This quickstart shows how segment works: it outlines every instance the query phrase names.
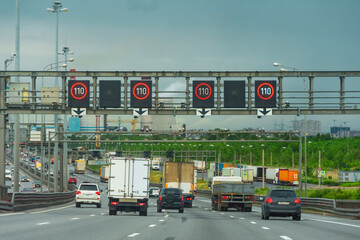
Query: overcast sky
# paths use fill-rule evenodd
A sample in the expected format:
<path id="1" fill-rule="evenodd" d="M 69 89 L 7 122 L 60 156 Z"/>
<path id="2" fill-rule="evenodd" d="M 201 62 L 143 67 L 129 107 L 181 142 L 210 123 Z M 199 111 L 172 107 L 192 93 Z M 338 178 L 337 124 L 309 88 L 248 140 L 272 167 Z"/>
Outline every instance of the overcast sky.
<path id="1" fill-rule="evenodd" d="M 248 71 L 271 71 L 278 70 L 271 65 L 274 61 L 306 71 L 311 70 L 331 71 L 336 70 L 360 70 L 360 0 L 182 0 L 62 0 L 63 7 L 69 8 L 68 12 L 59 14 L 59 49 L 66 45 L 74 53 L 75 61 L 68 66 L 79 71 L 92 70 L 143 71 L 147 70 L 168 71 L 177 70 L 181 71 L 194 70 L 217 71 L 225 70 Z M 55 14 L 46 12 L 46 8 L 52 7 L 54 1 L 46 0 L 20 0 L 21 27 L 20 70 L 43 70 L 46 65 L 55 62 Z M 247 127 L 273 129 L 275 118 L 279 124 L 281 119 L 289 126 L 294 119 L 303 119 L 295 116 L 276 116 L 259 119 L 254 116 L 242 116 L 208 117 L 204 119 L 181 116 L 178 121 L 187 123 L 189 128 L 205 128 L 224 127 L 234 129 L 241 129 Z M 15 0 L 0 0 L 0 59 L 2 63 L 15 49 Z M 322 130 L 327 132 L 337 119 L 337 125 L 344 122 L 354 130 L 360 130 L 360 116 L 331 115 L 333 116 L 309 116 L 308 119 L 317 119 L 322 121 Z M 347 85 L 347 89 L 360 90 L 360 83 L 359 79 L 351 81 L 351 86 Z M 182 85 L 182 83 L 172 83 L 167 89 Z M 339 82 L 333 82 L 334 88 L 339 88 Z M 11 64 L 8 70 L 14 70 L 15 64 Z"/>

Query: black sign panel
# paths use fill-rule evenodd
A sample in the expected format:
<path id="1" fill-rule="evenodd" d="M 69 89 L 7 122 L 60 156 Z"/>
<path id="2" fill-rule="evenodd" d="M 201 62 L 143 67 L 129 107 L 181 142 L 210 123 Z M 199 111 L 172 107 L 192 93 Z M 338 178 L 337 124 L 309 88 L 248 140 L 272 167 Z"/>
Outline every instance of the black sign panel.
<path id="1" fill-rule="evenodd" d="M 193 107 L 196 108 L 213 108 L 214 106 L 214 81 L 193 81 Z"/>
<path id="2" fill-rule="evenodd" d="M 76 80 L 69 80 L 68 83 L 68 107 L 78 107 L 85 108 L 89 107 L 89 95 L 90 97 L 89 81 L 87 80 L 78 81 Z"/>
<path id="3" fill-rule="evenodd" d="M 121 81 L 107 81 L 109 80 L 103 81 L 103 80 L 99 82 L 100 92 L 100 107 L 105 108 L 119 108 L 121 105 Z"/>
<path id="4" fill-rule="evenodd" d="M 245 106 L 245 81 L 224 81 L 224 107 L 227 108 L 244 108 Z"/>
<path id="5" fill-rule="evenodd" d="M 276 91 L 276 81 L 256 81 L 255 84 L 255 108 L 272 108 L 276 107 L 276 100 L 277 96 Z"/>
<path id="6" fill-rule="evenodd" d="M 131 107 L 134 108 L 151 108 L 152 106 L 152 82 L 150 81 L 131 81 Z"/>

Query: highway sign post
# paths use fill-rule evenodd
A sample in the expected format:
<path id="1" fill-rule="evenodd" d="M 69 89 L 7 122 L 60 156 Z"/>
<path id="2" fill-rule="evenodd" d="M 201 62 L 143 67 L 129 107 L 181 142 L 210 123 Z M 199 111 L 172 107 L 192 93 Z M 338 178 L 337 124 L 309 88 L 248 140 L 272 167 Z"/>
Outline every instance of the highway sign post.
<path id="1" fill-rule="evenodd" d="M 85 108 L 89 107 L 89 97 L 90 93 L 89 88 L 89 82 L 88 80 L 80 81 L 73 80 L 69 80 L 68 85 L 68 93 L 69 91 L 68 98 L 68 106 L 71 107 L 81 107 Z"/>
<path id="2" fill-rule="evenodd" d="M 245 106 L 245 81 L 224 81 L 224 107 L 227 108 L 244 108 Z"/>
<path id="3" fill-rule="evenodd" d="M 152 106 L 152 82 L 150 81 L 131 81 L 131 107 L 134 108 L 151 108 Z"/>
<path id="4" fill-rule="evenodd" d="M 196 108 L 213 108 L 214 106 L 214 81 L 193 81 L 193 107 Z"/>
<path id="5" fill-rule="evenodd" d="M 255 108 L 275 108 L 276 106 L 276 101 L 277 97 L 276 90 L 276 81 L 255 81 Z"/>

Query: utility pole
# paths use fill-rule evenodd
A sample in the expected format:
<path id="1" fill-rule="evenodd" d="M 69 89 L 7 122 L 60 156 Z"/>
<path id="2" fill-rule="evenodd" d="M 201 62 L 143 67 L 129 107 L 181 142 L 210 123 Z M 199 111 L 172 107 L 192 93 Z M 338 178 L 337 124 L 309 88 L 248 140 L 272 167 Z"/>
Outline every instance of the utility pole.
<path id="1" fill-rule="evenodd" d="M 318 176 L 319 180 L 318 185 L 320 189 L 321 186 L 321 172 L 320 174 L 321 168 L 321 152 L 319 149 L 319 171 Z"/>
<path id="2" fill-rule="evenodd" d="M 264 181 L 265 179 L 265 175 L 264 177 L 265 173 L 264 166 L 265 168 L 264 163 L 264 147 L 262 150 L 262 187 L 264 190 L 265 186 Z"/>

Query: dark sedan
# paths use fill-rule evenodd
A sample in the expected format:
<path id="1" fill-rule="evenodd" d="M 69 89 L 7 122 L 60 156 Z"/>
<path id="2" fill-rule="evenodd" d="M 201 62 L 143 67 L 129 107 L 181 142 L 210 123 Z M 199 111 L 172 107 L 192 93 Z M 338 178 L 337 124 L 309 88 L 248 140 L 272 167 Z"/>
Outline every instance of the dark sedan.
<path id="1" fill-rule="evenodd" d="M 25 176 L 21 178 L 21 182 L 28 182 L 31 180 L 26 176 Z"/>
<path id="2" fill-rule="evenodd" d="M 297 198 L 296 192 L 291 189 L 271 189 L 268 193 L 261 207 L 261 213 L 262 219 L 268 220 L 270 216 L 287 217 L 291 216 L 295 220 L 301 221 L 301 204 L 299 198 Z"/>

